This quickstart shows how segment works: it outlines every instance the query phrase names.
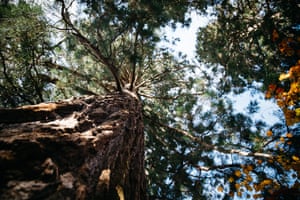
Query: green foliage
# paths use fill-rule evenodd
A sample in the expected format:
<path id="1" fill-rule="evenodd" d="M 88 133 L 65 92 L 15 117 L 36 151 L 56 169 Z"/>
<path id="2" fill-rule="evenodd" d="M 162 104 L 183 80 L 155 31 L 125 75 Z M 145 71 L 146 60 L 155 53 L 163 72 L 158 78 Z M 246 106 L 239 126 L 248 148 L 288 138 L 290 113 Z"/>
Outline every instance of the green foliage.
<path id="1" fill-rule="evenodd" d="M 280 61 L 276 56 L 276 52 L 272 46 L 270 35 L 276 22 L 273 12 L 270 5 L 266 5 L 260 1 L 238 1 L 234 3 L 225 3 L 225 0 L 221 5 L 217 6 L 215 11 L 216 19 L 206 27 L 199 29 L 198 36 L 197 52 L 201 61 L 212 64 L 213 67 L 224 66 L 224 77 L 230 77 L 229 87 L 238 87 L 242 89 L 247 86 L 251 86 L 253 81 L 262 82 L 267 86 L 268 84 L 276 79 L 280 69 L 279 67 Z"/>
<path id="2" fill-rule="evenodd" d="M 233 92 L 239 93 L 250 87 L 258 87 L 253 82 L 263 83 L 261 90 L 264 92 L 270 83 L 276 83 L 272 86 L 275 97 L 282 100 L 277 104 L 282 108 L 284 101 L 290 101 L 290 93 L 297 96 L 298 92 L 294 78 L 289 92 L 284 93 L 283 88 L 277 87 L 279 74 L 292 66 L 291 71 L 296 75 L 297 62 L 299 55 L 295 49 L 299 49 L 295 38 L 299 37 L 299 17 L 294 7 L 300 6 L 294 1 L 238 1 L 234 2 L 224 1 L 215 10 L 216 19 L 207 26 L 199 30 L 197 51 L 200 60 L 205 62 L 214 76 L 223 76 L 217 84 L 218 90 L 217 94 L 222 95 Z M 264 135 L 264 124 L 260 122 L 254 122 L 248 117 L 237 114 L 228 113 L 223 110 L 218 113 L 223 113 L 225 117 L 217 120 L 226 127 L 223 136 L 219 134 L 218 141 L 222 146 L 236 148 L 244 151 L 242 155 L 247 155 L 247 152 L 252 152 L 254 157 L 247 159 L 239 157 L 241 166 L 230 167 L 233 171 L 228 173 L 227 184 L 221 184 L 222 190 L 229 185 L 229 191 L 225 192 L 231 197 L 235 195 L 244 198 L 258 198 L 272 196 L 285 187 L 292 187 L 299 190 L 299 173 L 298 160 L 299 156 L 294 146 L 298 138 L 298 128 L 289 127 L 299 119 L 293 114 L 297 111 L 282 110 L 286 117 L 278 124 L 276 124 Z M 257 112 L 257 104 L 253 101 L 248 105 L 249 114 Z M 250 170 L 244 167 L 249 163 L 255 167 Z M 289 176 L 294 176 L 288 184 L 287 180 Z M 234 136 L 235 140 L 229 139 L 230 133 Z M 263 152 L 263 154 L 255 154 L 255 152 Z M 294 101 L 298 106 L 298 99 Z M 294 108 L 290 105 L 285 108 Z M 267 93 L 268 99 L 271 94 Z M 251 124 L 256 125 L 251 128 Z M 268 172 L 263 171 L 267 168 Z"/>
<path id="3" fill-rule="evenodd" d="M 49 55 L 48 52 L 49 48 L 48 35 L 46 31 L 46 24 L 42 21 L 41 16 L 42 13 L 40 8 L 29 5 L 22 1 L 17 4 L 0 4 L 0 37 L 2 38 L 0 42 L 0 95 L 0 105 L 5 106 L 17 106 L 23 104 L 32 104 L 44 101 L 47 95 L 47 83 L 54 81 L 48 76 L 47 70 L 42 67 L 42 59 Z"/>
<path id="4" fill-rule="evenodd" d="M 80 88 L 97 94 L 101 93 L 114 92 L 128 86 L 132 90 L 148 95 L 152 95 L 148 92 L 157 86 L 153 86 L 160 81 L 161 77 L 167 78 L 170 70 L 174 64 L 173 58 L 166 52 L 157 51 L 156 44 L 161 40 L 157 33 L 158 29 L 170 23 L 176 24 L 178 21 L 188 26 L 189 22 L 185 15 L 188 10 L 190 4 L 185 1 L 180 1 L 175 3 L 166 1 L 117 1 L 113 2 L 107 1 L 83 1 L 76 2 L 80 5 L 78 8 L 79 15 L 74 20 L 68 9 L 63 9 L 65 13 L 64 17 L 65 24 L 61 26 L 61 30 L 66 25 L 71 30 L 63 33 L 66 37 L 65 43 L 68 54 L 64 55 L 68 60 L 74 70 L 79 72 L 84 76 L 78 77 L 72 81 L 62 82 L 65 91 L 71 95 L 75 91 L 80 92 L 75 88 Z M 58 5 L 61 4 L 68 6 L 68 2 L 58 1 Z M 88 81 L 89 89 L 85 86 Z M 82 42 L 86 40 L 90 42 Z"/>

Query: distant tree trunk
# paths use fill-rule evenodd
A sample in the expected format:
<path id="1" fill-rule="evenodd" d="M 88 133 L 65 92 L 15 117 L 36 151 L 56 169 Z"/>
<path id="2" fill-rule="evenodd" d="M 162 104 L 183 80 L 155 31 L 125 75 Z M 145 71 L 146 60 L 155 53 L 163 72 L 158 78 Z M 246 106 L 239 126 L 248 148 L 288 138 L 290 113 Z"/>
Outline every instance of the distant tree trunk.
<path id="1" fill-rule="evenodd" d="M 94 96 L 81 97 L 54 103 L 45 103 L 13 109 L 0 109 L 0 199 L 11 199 L 67 199 L 134 200 L 141 200 L 146 199 L 144 168 L 144 146 L 143 123 L 140 102 L 131 97 L 123 95 L 109 95 L 104 97 Z"/>

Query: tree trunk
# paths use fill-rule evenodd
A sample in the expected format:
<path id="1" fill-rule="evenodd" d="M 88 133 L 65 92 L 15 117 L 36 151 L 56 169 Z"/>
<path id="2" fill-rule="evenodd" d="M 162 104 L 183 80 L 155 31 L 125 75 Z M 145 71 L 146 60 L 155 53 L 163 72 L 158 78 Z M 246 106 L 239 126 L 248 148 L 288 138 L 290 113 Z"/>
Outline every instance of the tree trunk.
<path id="1" fill-rule="evenodd" d="M 146 199 L 144 168 L 144 145 L 143 124 L 140 101 L 125 95 L 109 95 L 103 97 L 95 96 L 81 97 L 54 103 L 45 103 L 13 109 L 0 109 L 0 199 L 65 199 L 142 200 Z"/>

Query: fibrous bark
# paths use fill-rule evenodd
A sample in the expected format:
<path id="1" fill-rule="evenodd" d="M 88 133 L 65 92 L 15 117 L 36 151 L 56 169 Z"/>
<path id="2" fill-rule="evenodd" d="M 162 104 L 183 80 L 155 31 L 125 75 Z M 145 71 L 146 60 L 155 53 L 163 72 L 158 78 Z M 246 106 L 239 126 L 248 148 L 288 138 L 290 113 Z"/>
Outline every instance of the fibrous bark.
<path id="1" fill-rule="evenodd" d="M 126 95 L 109 95 L 104 97 L 93 96 L 80 97 L 54 103 L 46 103 L 12 109 L 0 109 L 0 199 L 107 199 L 111 200 L 118 199 L 139 200 L 146 199 L 144 168 L 144 147 L 143 124 L 140 104 L 138 100 Z"/>

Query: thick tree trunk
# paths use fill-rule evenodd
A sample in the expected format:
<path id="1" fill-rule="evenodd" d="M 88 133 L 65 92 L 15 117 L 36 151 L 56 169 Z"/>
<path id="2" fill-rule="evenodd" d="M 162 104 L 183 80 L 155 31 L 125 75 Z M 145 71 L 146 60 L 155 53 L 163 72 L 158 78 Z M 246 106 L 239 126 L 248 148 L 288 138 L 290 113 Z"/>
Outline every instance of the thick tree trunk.
<path id="1" fill-rule="evenodd" d="M 110 95 L 102 97 L 97 96 L 81 97 L 54 103 L 46 103 L 30 106 L 25 106 L 15 109 L 0 109 L 0 199 L 68 199 L 141 200 L 146 199 L 144 168 L 144 147 L 143 124 L 140 103 L 132 97 L 123 95 Z"/>

